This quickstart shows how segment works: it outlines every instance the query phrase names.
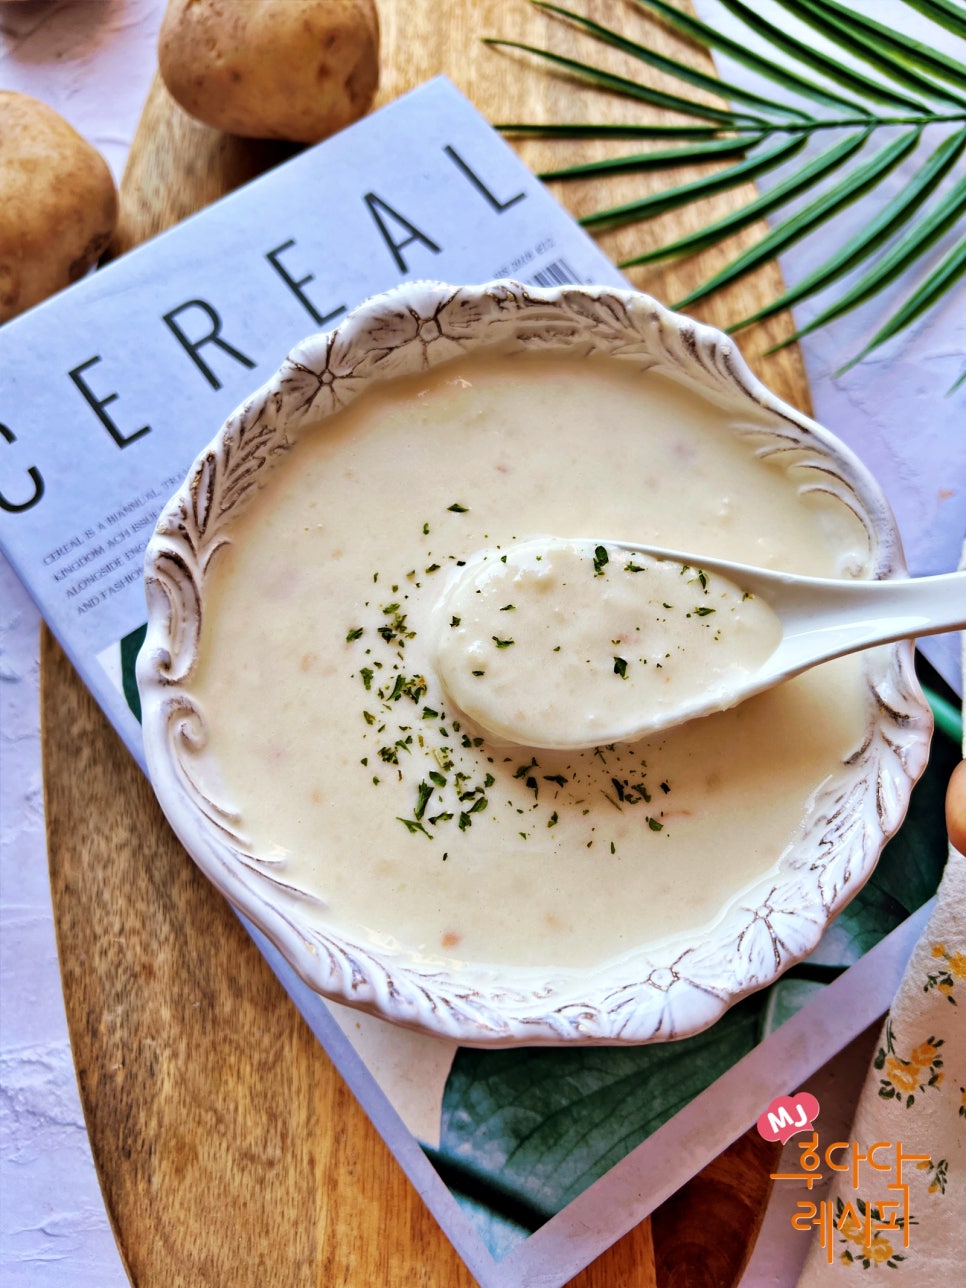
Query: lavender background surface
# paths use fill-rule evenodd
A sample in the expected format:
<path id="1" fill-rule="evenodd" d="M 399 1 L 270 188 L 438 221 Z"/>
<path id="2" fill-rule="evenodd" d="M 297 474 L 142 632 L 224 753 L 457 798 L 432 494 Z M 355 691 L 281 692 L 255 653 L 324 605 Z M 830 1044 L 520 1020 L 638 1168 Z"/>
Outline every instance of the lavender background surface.
<path id="1" fill-rule="evenodd" d="M 40 763 L 38 614 L 7 563 L 0 558 L 0 1282 L 12 1288 L 113 1288 L 128 1282 L 113 1240 L 95 1175 L 76 1087 L 60 988 L 47 872 Z M 966 314 L 963 291 L 915 328 L 893 340 L 844 378 L 835 378 L 835 369 L 872 335 L 886 305 L 904 294 L 898 287 L 887 301 L 850 314 L 803 346 L 817 419 L 850 443 L 882 481 L 898 518 L 912 572 L 925 574 L 955 567 L 966 526 L 966 386 L 947 398 L 966 356 Z M 0 87 L 34 94 L 59 110 L 102 151 L 119 179 L 155 63 L 155 46 L 164 0 L 29 0 L 13 4 L 0 2 Z M 744 1282 L 752 1287 L 794 1284 L 808 1240 L 791 1232 L 780 1206 L 780 1190 Z M 869 1048 L 869 1040 L 856 1043 L 815 1090 L 823 1104 L 824 1126 L 847 1121 Z M 823 236 L 800 245 L 782 261 L 789 285 L 809 273 L 828 242 Z M 898 0 L 880 0 L 878 19 L 917 32 L 927 26 Z M 958 688 L 956 644 L 948 639 L 929 651 L 936 664 Z M 861 204 L 844 213 L 837 227 L 855 228 L 867 217 Z M 731 22 L 711 0 L 698 0 L 697 10 L 709 20 Z M 899 169 L 889 180 L 897 188 L 908 172 Z M 801 307 L 798 320 L 805 323 L 816 306 Z M 738 69 L 728 69 L 729 76 L 750 79 Z"/>

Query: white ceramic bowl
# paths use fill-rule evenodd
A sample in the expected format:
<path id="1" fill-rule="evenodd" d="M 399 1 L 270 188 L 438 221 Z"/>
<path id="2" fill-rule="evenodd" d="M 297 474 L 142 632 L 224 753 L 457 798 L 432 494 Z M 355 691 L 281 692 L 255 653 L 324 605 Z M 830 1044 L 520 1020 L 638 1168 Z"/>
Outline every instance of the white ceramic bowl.
<path id="1" fill-rule="evenodd" d="M 206 741 L 205 720 L 191 693 L 206 598 L 206 565 L 253 489 L 263 486 L 280 451 L 298 451 L 299 431 L 336 411 L 388 378 L 428 369 L 456 355 L 489 350 L 615 355 L 684 383 L 735 414 L 754 412 L 758 453 L 792 453 L 814 487 L 829 492 L 858 516 L 868 535 L 867 576 L 890 577 L 905 574 L 895 522 L 876 483 L 848 450 L 817 425 L 778 399 L 752 376 L 731 340 L 634 292 L 590 287 L 541 290 L 501 281 L 471 288 L 417 282 L 371 299 L 327 334 L 309 337 L 292 351 L 279 371 L 229 418 L 162 514 L 145 557 L 149 631 L 138 664 L 147 764 L 162 807 L 190 854 L 221 892 L 271 939 L 314 991 L 399 1023 L 469 1044 L 641 1042 L 681 1037 L 709 1026 L 737 999 L 769 983 L 813 949 L 829 922 L 862 886 L 905 812 L 912 785 L 925 766 L 932 720 L 914 677 L 909 643 L 868 653 L 864 674 L 867 734 L 849 758 L 836 766 L 811 806 L 803 833 L 752 891 L 744 890 L 697 943 L 644 944 L 593 970 L 550 972 L 535 980 L 533 970 L 477 966 L 451 970 L 321 929 L 286 896 L 278 880 L 246 855 L 231 815 L 196 786 L 191 760 Z"/>

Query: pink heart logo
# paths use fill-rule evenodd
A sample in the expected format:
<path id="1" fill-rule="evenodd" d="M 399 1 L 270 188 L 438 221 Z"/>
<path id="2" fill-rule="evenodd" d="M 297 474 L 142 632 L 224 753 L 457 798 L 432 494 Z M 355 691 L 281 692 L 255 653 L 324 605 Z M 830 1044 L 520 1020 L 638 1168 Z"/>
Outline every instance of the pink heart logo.
<path id="1" fill-rule="evenodd" d="M 808 1092 L 801 1092 L 793 1096 L 781 1096 L 775 1099 L 757 1121 L 757 1130 L 764 1139 L 772 1141 L 780 1140 L 784 1144 L 794 1135 L 800 1132 L 812 1130 L 813 1122 L 819 1115 L 820 1108 L 817 1099 Z"/>

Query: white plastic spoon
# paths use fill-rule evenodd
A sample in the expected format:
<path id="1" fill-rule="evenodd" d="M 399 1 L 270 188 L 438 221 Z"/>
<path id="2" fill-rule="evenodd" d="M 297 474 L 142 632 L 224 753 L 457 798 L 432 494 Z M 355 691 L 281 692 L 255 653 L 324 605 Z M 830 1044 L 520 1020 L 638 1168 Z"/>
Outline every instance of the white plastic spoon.
<path id="1" fill-rule="evenodd" d="M 617 541 L 547 537 L 477 552 L 451 576 L 436 607 L 435 662 L 445 690 L 463 711 L 498 740 L 540 748 L 582 748 L 635 739 L 734 705 L 823 661 L 879 644 L 966 627 L 966 571 L 918 579 L 881 581 L 837 580 L 791 575 L 687 553 Z"/>

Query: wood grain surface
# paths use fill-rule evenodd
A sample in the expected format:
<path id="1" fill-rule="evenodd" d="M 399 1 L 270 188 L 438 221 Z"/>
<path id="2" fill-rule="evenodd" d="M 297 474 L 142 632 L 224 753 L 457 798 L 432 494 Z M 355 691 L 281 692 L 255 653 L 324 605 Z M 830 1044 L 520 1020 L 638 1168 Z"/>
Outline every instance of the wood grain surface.
<path id="1" fill-rule="evenodd" d="M 105 1202 L 129 1276 L 137 1287 L 288 1285 L 468 1288 L 473 1280 L 226 904 L 199 874 L 167 827 L 150 788 L 46 629 L 41 642 L 43 756 L 50 873 L 66 1007 L 80 1091 Z M 585 39 L 518 0 L 382 0 L 382 102 L 444 71 L 491 121 L 654 119 L 654 110 L 622 104 L 539 71 L 528 58 L 485 48 L 480 37 L 494 35 L 550 44 L 560 52 L 587 56 Z M 752 1131 L 701 1172 L 683 1190 L 572 1281 L 581 1288 L 736 1284 L 764 1213 L 774 1152 Z M 122 253 L 285 157 L 285 147 L 223 136 L 184 116 L 157 79 L 151 87 L 122 185 L 122 216 L 113 252 Z M 744 347 L 758 374 L 787 399 L 807 411 L 807 389 L 796 350 L 762 356 L 788 322 L 779 318 Z M 669 230 L 684 231 L 746 196 L 740 192 L 718 196 L 703 207 L 602 237 L 604 250 L 616 259 L 641 251 Z M 700 53 L 619 0 L 587 0 L 583 10 L 677 56 L 698 60 Z M 669 183 L 667 175 L 556 185 L 557 196 L 577 214 Z M 717 252 L 634 276 L 634 283 L 664 299 L 676 299 L 729 256 Z M 765 268 L 700 313 L 719 324 L 753 310 L 780 288 L 776 268 Z M 593 143 L 523 141 L 515 146 L 536 169 L 594 156 Z M 627 70 L 622 55 L 607 59 L 615 71 Z M 727 254 L 754 236 L 734 238 Z"/>

